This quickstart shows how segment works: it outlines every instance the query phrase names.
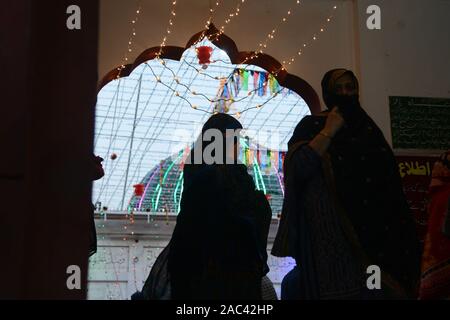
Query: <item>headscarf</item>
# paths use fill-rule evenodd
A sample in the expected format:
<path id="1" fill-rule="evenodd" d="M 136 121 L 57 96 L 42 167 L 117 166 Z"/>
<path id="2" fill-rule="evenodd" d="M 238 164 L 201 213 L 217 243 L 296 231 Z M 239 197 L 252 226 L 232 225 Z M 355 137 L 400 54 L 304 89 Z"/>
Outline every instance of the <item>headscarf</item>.
<path id="1" fill-rule="evenodd" d="M 211 116 L 207 121 L 202 128 L 201 133 L 195 143 L 186 161 L 184 169 L 184 184 L 188 183 L 192 175 L 205 165 L 204 160 L 202 155 L 199 164 L 198 162 L 197 154 L 203 155 L 205 150 L 213 141 L 204 141 L 203 137 L 207 130 L 212 129 L 218 130 L 222 133 L 223 143 L 223 157 L 222 161 L 224 164 L 227 160 L 226 157 L 227 139 L 226 135 L 228 130 L 236 131 L 243 128 L 240 122 L 230 115 L 222 113 L 218 113 Z"/>
<path id="2" fill-rule="evenodd" d="M 324 76 L 321 83 L 322 89 L 322 93 L 324 101 L 328 110 L 331 110 L 335 106 L 339 96 L 335 94 L 334 90 L 337 80 L 345 75 L 349 75 L 353 80 L 355 87 L 356 91 L 359 91 L 359 83 L 356 77 L 352 71 L 345 69 L 334 69 L 327 72 Z"/>

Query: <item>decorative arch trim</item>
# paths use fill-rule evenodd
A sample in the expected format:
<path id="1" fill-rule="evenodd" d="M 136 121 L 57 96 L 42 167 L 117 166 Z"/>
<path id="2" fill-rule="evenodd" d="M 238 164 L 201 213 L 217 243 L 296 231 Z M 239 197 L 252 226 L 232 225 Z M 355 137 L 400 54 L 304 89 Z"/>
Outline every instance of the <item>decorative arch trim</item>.
<path id="1" fill-rule="evenodd" d="M 255 53 L 254 51 L 239 51 L 234 41 L 223 33 L 221 34 L 215 26 L 211 24 L 208 29 L 197 33 L 190 38 L 185 47 L 171 46 L 166 46 L 161 49 L 159 46 L 150 48 L 143 51 L 135 60 L 132 64 L 125 65 L 124 68 L 116 67 L 105 75 L 99 83 L 98 88 L 98 92 L 107 84 L 116 79 L 129 76 L 134 69 L 143 63 L 156 58 L 161 50 L 160 58 L 179 61 L 185 51 L 201 40 L 202 37 L 206 37 L 216 46 L 226 52 L 233 64 L 242 64 L 244 61 L 247 64 L 257 66 L 273 74 L 281 86 L 289 89 L 301 96 L 308 106 L 312 114 L 317 114 L 321 112 L 320 101 L 319 96 L 310 84 L 305 80 L 282 69 L 282 64 L 271 56 L 263 53 L 258 55 L 256 58 L 250 59 Z"/>

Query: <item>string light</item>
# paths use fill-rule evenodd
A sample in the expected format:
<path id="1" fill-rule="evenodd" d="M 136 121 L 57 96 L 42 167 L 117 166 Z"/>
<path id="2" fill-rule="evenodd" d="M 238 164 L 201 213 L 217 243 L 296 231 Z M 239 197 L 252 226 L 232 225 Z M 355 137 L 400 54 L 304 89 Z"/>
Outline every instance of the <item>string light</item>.
<path id="1" fill-rule="evenodd" d="M 195 96 L 201 96 L 210 103 L 216 103 L 224 101 L 229 102 L 230 100 L 229 98 L 225 98 L 211 99 L 206 95 L 195 91 L 190 89 L 189 85 L 183 84 L 180 80 L 177 84 L 182 86 L 190 93 Z M 157 81 L 162 84 L 173 92 L 176 97 L 181 97 L 178 91 L 167 84 L 162 82 L 160 78 L 149 64 L 145 63 L 149 68 Z M 263 87 L 264 87 L 268 84 L 265 81 L 261 86 L 254 89 L 248 92 L 247 96 L 241 98 L 233 101 L 233 103 L 237 103 L 242 101 L 246 99 L 255 93 Z M 166 66 L 166 69 L 170 71 L 175 77 L 175 72 L 171 68 Z M 217 80 L 221 80 L 217 77 L 211 77 Z"/>
<path id="2" fill-rule="evenodd" d="M 215 8 L 211 7 L 210 7 L 209 11 L 210 13 L 208 18 L 205 24 L 205 27 L 197 41 L 194 42 L 194 44 L 192 46 L 198 45 L 197 44 L 202 41 L 207 31 L 208 30 L 217 9 L 220 6 L 221 2 L 222 1 L 218 0 L 215 4 Z"/>
<path id="3" fill-rule="evenodd" d="M 233 17 L 238 16 L 241 9 L 241 5 L 246 2 L 245 0 L 241 0 L 236 7 L 235 12 L 228 14 L 229 18 L 225 19 L 225 24 L 221 26 L 218 32 L 208 37 L 211 41 L 211 37 L 215 35 L 216 41 L 220 35 L 224 33 L 225 25 L 230 23 Z M 197 40 L 192 46 L 194 46 L 202 41 L 211 23 L 213 17 L 217 9 L 220 4 L 220 0 L 215 3 L 215 8 L 211 7 L 210 10 L 210 14 L 207 21 L 206 20 L 205 28 L 202 33 Z M 190 93 L 194 95 L 198 95 L 197 93 L 190 90 L 190 87 L 180 82 L 180 81 L 172 69 L 168 68 L 164 60 L 163 60 L 158 57 L 161 55 L 157 55 L 157 58 L 163 66 L 171 71 L 173 75 L 175 82 L 179 85 L 181 85 L 187 89 Z M 264 43 L 260 43 L 260 47 L 267 48 L 268 41 L 273 40 L 277 30 L 275 27 L 267 36 Z M 229 101 L 229 99 L 219 98 L 221 99 L 211 99 L 205 95 L 199 94 L 211 103 L 216 103 L 220 101 Z M 192 108 L 197 110 L 199 108 L 193 108 L 191 103 L 184 97 L 180 97 L 179 93 L 174 89 L 167 85 L 168 84 L 162 83 L 172 91 L 176 96 L 182 98 L 190 104 Z M 204 73 L 201 69 L 196 68 L 190 64 L 185 60 L 182 61 L 195 69 L 198 74 L 203 74 L 209 77 L 209 75 Z M 242 64 L 257 57 L 258 53 L 246 58 Z M 239 102 L 244 99 L 250 96 L 260 88 L 258 88 L 251 92 L 245 97 L 233 102 Z M 289 9 L 286 15 L 282 20 L 284 22 L 286 21 L 293 11 Z M 213 80 L 219 80 L 219 78 L 210 76 Z M 161 80 L 157 77 L 157 81 L 162 84 Z M 147 64 L 150 68 L 156 77 L 156 75 L 148 64 Z M 296 1 L 297 6 L 301 1 Z M 263 53 L 262 48 L 258 52 Z M 248 109 L 254 109 L 256 107 L 252 107 Z M 176 2 L 173 3 L 175 6 Z"/>
<path id="4" fill-rule="evenodd" d="M 131 54 L 133 49 L 133 41 L 136 35 L 136 25 L 139 19 L 139 15 L 141 14 L 141 1 L 138 1 L 138 7 L 135 13 L 135 17 L 131 20 L 132 30 L 132 32 L 129 38 L 127 45 L 127 49 L 124 58 L 123 58 L 121 66 L 117 68 L 118 73 L 116 77 L 117 80 L 121 77 L 121 73 L 129 59 L 129 54 Z"/>
<path id="5" fill-rule="evenodd" d="M 275 38 L 275 36 L 276 32 L 280 25 L 286 22 L 287 22 L 293 11 L 292 9 L 289 9 L 286 14 L 286 15 L 282 17 L 281 22 L 280 24 L 279 24 L 274 28 L 272 30 L 266 37 L 263 41 L 259 43 L 259 50 L 258 50 L 244 60 L 241 64 L 245 64 L 247 61 L 252 60 L 256 58 L 261 54 L 265 52 L 262 50 L 267 48 L 269 42 Z M 297 0 L 296 3 L 298 5 L 300 4 L 300 0 Z"/>
<path id="6" fill-rule="evenodd" d="M 215 114 L 215 112 L 202 109 L 197 106 L 192 104 L 188 99 L 183 96 L 175 89 L 166 83 L 158 80 L 158 76 L 151 66 L 151 65 L 146 62 L 146 65 L 150 70 L 157 81 L 159 82 L 173 93 L 177 97 L 187 102 L 192 109 L 201 111 L 207 113 L 211 114 Z M 212 99 L 205 95 L 195 91 L 191 91 L 190 87 L 180 82 L 179 84 L 187 89 L 187 91 L 194 95 L 203 97 L 211 103 L 216 103 L 222 101 L 230 101 L 230 99 L 226 98 Z M 259 105 L 247 108 L 241 111 L 229 114 L 235 116 L 239 113 L 240 114 L 253 109 L 260 108 L 275 98 L 282 90 L 280 90 L 274 94 L 263 103 Z M 265 81 L 261 87 L 255 88 L 248 92 L 250 93 L 246 96 L 236 100 L 234 100 L 234 103 L 240 102 L 247 98 L 256 92 L 267 84 Z M 174 74 L 173 70 L 166 66 L 166 68 Z"/>
<path id="7" fill-rule="evenodd" d="M 163 43 L 160 47 L 160 50 L 156 57 L 156 58 L 164 67 L 166 69 L 170 70 L 173 75 L 175 82 L 179 85 L 183 86 L 194 95 L 198 94 L 190 91 L 190 87 L 182 83 L 173 70 L 169 68 L 164 60 L 160 58 L 162 51 L 163 46 L 165 46 L 165 42 L 168 37 L 164 37 Z M 194 46 L 204 39 L 206 31 L 207 31 L 215 13 L 220 4 L 220 0 L 215 2 L 215 8 L 211 7 L 209 16 L 205 24 L 205 28 L 200 36 L 196 42 L 191 46 Z M 229 18 L 225 20 L 225 24 L 229 24 L 231 22 L 232 18 L 238 16 L 241 9 L 242 4 L 245 3 L 245 0 L 241 0 L 236 7 L 235 11 L 229 14 Z M 198 69 L 194 66 L 182 58 L 180 61 L 187 64 L 196 70 L 198 74 L 203 74 L 215 80 L 219 80 L 219 78 L 211 76 L 206 73 L 204 73 L 202 69 Z M 208 41 L 212 36 L 216 35 L 216 40 L 220 35 L 224 33 L 225 25 L 222 25 L 219 32 L 212 35 L 208 36 Z M 214 103 L 225 99 L 213 100 L 209 99 L 206 95 L 201 95 L 204 97 L 210 102 Z M 175 14 L 175 6 L 171 9 L 174 16 Z M 157 82 L 162 83 L 160 78 L 156 77 Z M 174 6 L 176 5 L 176 0 L 171 4 Z M 174 22 L 169 21 L 169 26 Z M 178 98 L 179 94 L 175 93 Z"/>
<path id="8" fill-rule="evenodd" d="M 245 0 L 241 0 L 237 5 L 235 10 L 234 12 L 229 14 L 229 18 L 225 19 L 224 24 L 220 27 L 218 32 L 210 36 L 216 36 L 215 39 L 216 40 L 224 33 L 226 26 L 227 25 L 231 22 L 233 18 L 238 16 L 240 12 L 241 8 L 241 7 L 245 2 Z"/>
<path id="9" fill-rule="evenodd" d="M 159 50 L 156 56 L 157 58 L 158 59 L 159 59 L 162 53 L 163 49 L 166 45 L 167 37 L 167 35 L 172 34 L 171 33 L 171 26 L 172 28 L 174 24 L 174 20 L 176 16 L 176 9 L 177 1 L 175 0 L 171 2 L 171 9 L 170 11 L 171 17 L 168 22 L 168 26 L 166 29 L 166 33 L 168 34 L 163 37 L 163 38 L 162 42 L 161 42 Z"/>
<path id="10" fill-rule="evenodd" d="M 259 44 L 260 48 L 259 50 L 245 59 L 241 64 L 258 57 L 259 54 L 263 53 L 263 49 L 267 48 L 268 42 L 274 39 L 278 26 L 277 26 L 268 34 L 263 42 Z M 160 59 L 160 56 L 166 44 L 167 39 L 167 35 L 165 35 L 160 46 L 160 49 L 156 57 L 164 67 L 170 69 L 173 73 L 175 82 L 179 85 L 183 86 L 194 95 L 200 95 L 196 92 L 192 92 L 188 86 L 182 84 L 180 80 L 170 68 L 168 68 L 164 60 Z M 246 0 L 241 0 L 236 7 L 235 12 L 228 14 L 229 18 L 225 19 L 225 23 L 221 27 L 218 33 L 216 33 L 216 38 L 224 33 L 225 25 L 229 24 L 234 17 L 238 16 L 242 5 Z M 210 13 L 205 25 L 205 29 L 193 46 L 203 40 L 204 36 L 210 25 L 213 17 L 220 4 L 220 0 L 215 3 L 215 7 L 210 8 Z M 206 110 L 199 109 L 196 105 L 195 107 L 185 98 L 180 95 L 179 92 L 162 82 L 160 77 L 154 74 L 157 82 L 162 84 L 172 90 L 175 96 L 182 98 L 190 104 L 193 109 L 205 111 Z M 167 33 L 171 35 L 171 27 L 175 23 L 172 17 L 176 17 L 176 8 L 177 0 L 173 1 L 172 0 L 171 17 L 168 24 Z M 200 96 L 204 97 L 210 102 L 215 103 L 223 100 L 228 101 L 228 99 L 221 98 L 219 99 L 211 99 L 201 93 Z M 282 23 L 286 22 L 292 14 L 293 10 L 289 9 L 286 14 L 281 20 Z M 136 34 L 135 28 L 133 28 L 133 35 L 130 39 L 129 43 L 128 52 L 133 52 L 131 47 L 133 38 Z M 256 107 L 250 107 L 242 112 L 252 109 L 261 107 L 271 99 L 261 105 L 257 105 Z M 288 60 L 288 65 L 292 64 L 295 60 L 293 57 Z M 138 20 L 138 15 L 133 21 L 132 19 L 132 24 L 135 25 Z M 140 5 L 136 13 L 137 15 L 141 12 Z M 196 69 L 198 73 L 204 74 L 201 69 Z M 252 95 L 250 91 L 248 95 L 240 100 L 244 99 Z M 302 55 L 302 50 L 298 50 L 297 54 Z M 312 40 L 317 40 L 317 36 L 315 34 Z M 296 4 L 299 5 L 300 1 L 296 0 Z M 331 17 L 326 20 L 331 22 Z M 234 115 L 239 115 L 242 113 L 235 113 Z M 218 76 L 213 79 L 219 80 Z M 276 97 L 277 93 L 270 98 Z M 285 67 L 283 66 L 281 70 L 285 70 Z M 322 33 L 325 28 L 321 28 Z M 302 46 L 307 47 L 306 43 Z M 338 8 L 334 5 L 334 9 Z M 287 63 L 283 61 L 283 65 Z M 125 68 L 123 64 L 121 68 Z M 128 59 L 126 56 L 126 62 Z M 255 91 L 259 89 L 254 89 Z"/>
<path id="11" fill-rule="evenodd" d="M 334 16 L 333 14 L 326 18 L 325 22 L 320 28 L 318 33 L 313 34 L 313 35 L 310 39 L 314 42 L 318 40 L 319 40 L 319 38 L 318 34 L 321 33 L 325 32 L 326 28 L 326 25 L 330 23 L 333 20 Z M 279 69 L 275 71 L 275 75 L 277 75 L 280 71 L 281 70 L 286 70 L 287 66 L 293 65 L 291 64 L 295 62 L 295 60 L 294 56 L 293 56 L 282 62 L 283 66 Z M 297 51 L 296 55 L 300 56 L 303 55 L 304 51 L 303 50 L 309 46 L 309 42 L 305 42 L 301 45 L 302 49 L 297 50 Z M 337 4 L 332 7 L 332 11 L 334 12 L 338 8 Z"/>

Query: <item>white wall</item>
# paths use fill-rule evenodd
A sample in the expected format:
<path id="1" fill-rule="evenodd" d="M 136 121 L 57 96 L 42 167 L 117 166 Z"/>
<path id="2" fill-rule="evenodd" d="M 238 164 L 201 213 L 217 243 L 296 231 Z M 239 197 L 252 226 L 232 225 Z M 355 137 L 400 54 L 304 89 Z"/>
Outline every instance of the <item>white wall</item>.
<path id="1" fill-rule="evenodd" d="M 98 243 L 98 251 L 90 259 L 88 277 L 88 300 L 129 300 L 132 294 L 141 290 L 157 257 L 170 240 L 175 224 L 175 218 L 171 217 L 167 219 L 163 216 L 146 216 L 146 214 L 137 214 L 133 223 L 123 215 L 117 214 L 108 214 L 106 218 L 97 217 L 96 224 Z M 295 261 L 290 258 L 277 258 L 270 255 L 270 251 L 278 228 L 278 221 L 273 220 L 270 228 L 267 247 L 269 254 L 268 263 L 270 270 L 268 276 L 272 281 L 279 297 L 281 292 L 281 282 L 286 273 L 294 267 Z"/>
<path id="2" fill-rule="evenodd" d="M 360 71 L 362 90 L 362 99 L 364 107 L 381 128 L 390 143 L 391 137 L 388 96 L 436 97 L 443 98 L 450 98 L 450 0 L 357 0 L 359 16 Z M 382 15 L 382 29 L 374 31 L 367 30 L 365 16 L 366 8 L 372 4 L 380 5 Z"/>

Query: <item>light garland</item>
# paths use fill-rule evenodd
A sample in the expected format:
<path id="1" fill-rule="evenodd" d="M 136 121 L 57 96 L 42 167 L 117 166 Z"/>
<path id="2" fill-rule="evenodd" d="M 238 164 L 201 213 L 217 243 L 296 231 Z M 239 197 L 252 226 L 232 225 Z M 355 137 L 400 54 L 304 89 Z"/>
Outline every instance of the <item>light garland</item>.
<path id="1" fill-rule="evenodd" d="M 190 87 L 182 83 L 181 83 L 179 78 L 172 69 L 168 67 L 166 62 L 162 59 L 160 57 L 162 53 L 163 48 L 166 44 L 167 36 L 165 36 L 161 44 L 159 53 L 156 56 L 156 60 L 161 63 L 164 68 L 169 70 L 172 74 L 176 83 L 183 86 L 190 91 Z M 212 21 L 214 15 L 216 11 L 220 4 L 220 0 L 215 2 L 215 8 L 211 7 L 209 10 L 209 15 L 207 20 L 205 24 L 205 28 L 199 38 L 192 46 L 194 46 L 203 40 L 204 36 L 210 25 Z M 178 98 L 179 94 L 176 90 L 165 84 L 161 82 L 160 76 L 156 76 L 156 75 L 148 64 L 147 64 L 150 68 L 157 81 L 157 82 L 161 83 L 173 91 Z M 176 4 L 176 0 L 172 2 L 172 8 L 171 15 L 176 16 L 175 8 Z M 171 18 L 169 21 L 169 26 L 167 30 L 168 34 L 170 34 L 170 28 L 173 24 L 173 20 Z M 192 65 L 187 62 L 182 57 L 179 62 L 186 63 L 190 66 Z M 202 72 L 196 68 L 197 73 L 199 74 Z"/>
<path id="2" fill-rule="evenodd" d="M 159 59 L 159 58 L 162 53 L 163 48 L 166 46 L 166 43 L 168 35 L 171 34 L 171 27 L 173 26 L 176 15 L 176 7 L 177 1 L 175 0 L 173 1 L 172 2 L 171 13 L 171 17 L 168 22 L 168 26 L 166 30 L 166 34 L 167 33 L 163 38 L 163 41 L 161 42 L 159 51 L 157 54 L 157 59 Z"/>
<path id="3" fill-rule="evenodd" d="M 245 2 L 245 0 L 240 0 L 240 2 L 238 3 L 234 12 L 229 14 L 228 16 L 229 17 L 225 19 L 224 23 L 219 29 L 219 31 L 214 34 L 210 35 L 210 37 L 215 36 L 216 36 L 214 40 L 215 42 L 225 31 L 226 25 L 227 25 L 231 22 L 233 18 L 238 16 L 240 12 L 241 8 L 241 7 Z"/>
<path id="4" fill-rule="evenodd" d="M 283 66 L 282 68 L 278 69 L 275 73 L 275 75 L 279 73 L 281 69 L 282 71 L 286 70 L 286 62 L 288 66 L 289 66 L 296 61 L 294 56 L 301 56 L 306 48 L 309 47 L 309 42 L 307 41 L 302 44 L 302 46 L 297 51 L 296 55 L 290 57 L 282 62 Z M 334 16 L 333 14 L 327 17 L 327 18 L 320 28 L 318 32 L 313 34 L 313 36 L 309 39 L 314 42 L 318 40 L 319 38 L 318 34 L 324 33 L 326 29 L 327 31 L 326 25 L 330 23 L 333 20 Z M 336 11 L 338 7 L 337 5 L 334 5 L 332 9 L 334 11 Z"/>
<path id="5" fill-rule="evenodd" d="M 151 66 L 147 63 L 146 63 L 155 78 L 157 82 L 161 84 L 173 92 L 175 96 L 185 101 L 189 104 L 191 108 L 197 110 L 210 114 L 217 114 L 217 112 L 205 110 L 200 108 L 197 106 L 192 104 L 189 100 L 184 97 L 180 95 L 178 91 L 162 81 L 160 77 L 156 74 Z M 271 97 L 264 102 L 255 106 L 247 108 L 238 112 L 230 113 L 230 115 L 239 116 L 243 113 L 250 110 L 254 109 L 261 108 L 266 104 L 272 100 L 282 92 L 281 89 L 271 95 Z M 214 102 L 223 101 L 227 99 L 219 99 L 213 100 L 204 95 L 196 93 L 195 91 L 190 91 L 190 88 L 188 86 L 184 85 L 189 91 L 196 95 L 203 96 L 210 101 Z M 247 96 L 236 101 L 238 102 L 245 99 L 252 94 L 251 93 L 251 90 Z M 261 87 L 253 90 L 252 91 L 258 91 Z M 167 65 L 166 68 L 171 69 Z M 180 86 L 184 84 L 178 83 Z"/>
<path id="6" fill-rule="evenodd" d="M 129 59 L 128 55 L 132 53 L 133 47 L 133 41 L 136 35 L 136 23 L 138 22 L 140 13 L 141 13 L 141 1 L 139 0 L 138 2 L 138 6 L 134 19 L 131 20 L 132 30 L 131 36 L 129 38 L 127 46 L 127 50 L 126 52 L 123 60 L 121 66 L 117 68 L 118 73 L 116 77 L 117 80 L 121 77 L 121 73 L 122 71 L 125 67 L 125 63 L 127 63 Z"/>
<path id="7" fill-rule="evenodd" d="M 181 83 L 180 79 L 176 76 L 175 72 L 169 67 L 165 66 L 165 68 L 171 72 L 174 77 L 175 82 L 179 85 L 184 87 L 190 93 L 195 96 L 199 96 L 204 97 L 207 101 L 211 103 L 215 103 L 223 101 L 229 101 L 229 99 L 228 98 L 224 98 L 212 99 L 207 96 L 204 94 L 191 90 L 189 86 L 185 84 Z M 242 98 L 233 101 L 236 103 L 236 102 L 240 102 L 246 99 L 254 93 L 261 89 L 264 86 L 261 86 L 249 91 L 248 95 Z M 156 75 L 156 74 L 152 68 L 148 63 L 145 63 L 150 69 L 155 77 L 155 79 L 158 83 L 162 83 L 162 81 L 160 77 Z M 175 93 L 175 94 L 178 98 L 180 93 L 171 87 L 170 87 Z M 215 80 L 220 80 L 219 77 L 213 77 L 209 75 L 202 73 L 206 75 Z M 193 68 L 195 68 L 194 65 Z"/>
<path id="8" fill-rule="evenodd" d="M 263 41 L 263 42 L 259 43 L 259 50 L 255 52 L 244 60 L 241 64 L 245 64 L 248 61 L 252 60 L 256 58 L 261 54 L 265 52 L 264 51 L 267 47 L 268 43 L 275 38 L 275 35 L 277 30 L 282 24 L 286 23 L 293 12 L 293 10 L 289 9 L 286 14 L 286 15 L 281 18 L 280 23 L 273 28 L 271 32 L 267 35 Z M 301 1 L 300 0 L 296 0 L 296 5 L 300 5 Z"/>
<path id="9" fill-rule="evenodd" d="M 217 0 L 215 3 L 215 8 L 211 7 L 210 7 L 209 11 L 210 13 L 208 18 L 205 24 L 204 29 L 198 40 L 193 43 L 192 46 L 194 46 L 203 40 L 204 37 L 207 31 L 208 30 L 217 9 L 220 5 L 221 4 L 221 0 Z"/>
<path id="10" fill-rule="evenodd" d="M 165 36 L 161 45 L 160 50 L 156 57 L 157 61 L 161 63 L 163 67 L 171 72 L 177 85 L 181 85 L 194 96 L 202 96 L 211 103 L 215 103 L 227 100 L 226 98 L 212 99 L 203 94 L 199 94 L 191 89 L 188 85 L 182 83 L 178 77 L 172 69 L 168 67 L 166 62 L 162 59 L 160 57 L 162 50 L 166 43 L 167 36 Z M 207 37 L 211 42 L 211 37 L 215 35 L 217 39 L 220 35 L 224 33 L 225 25 L 229 24 L 234 17 L 238 16 L 241 9 L 241 6 L 246 0 L 241 0 L 236 7 L 235 11 L 229 14 L 229 18 L 226 19 L 224 23 L 220 28 L 219 32 Z M 173 92 L 175 96 L 180 98 L 188 102 L 192 109 L 199 110 L 212 114 L 217 113 L 199 109 L 196 105 L 192 105 L 188 99 L 180 96 L 179 92 L 168 85 L 162 82 L 160 76 L 156 75 L 151 66 L 146 63 L 151 70 L 157 82 L 162 84 Z M 220 4 L 220 0 L 215 2 L 215 8 L 210 8 L 210 14 L 205 24 L 205 28 L 199 38 L 192 46 L 194 46 L 203 40 L 208 29 L 212 21 L 212 19 L 216 11 Z M 281 90 L 276 93 L 268 100 L 262 104 L 248 108 L 240 112 L 237 112 L 233 114 L 239 118 L 241 113 L 256 108 L 260 108 L 274 98 Z M 183 58 L 180 61 L 195 69 L 198 74 L 202 74 L 216 80 L 221 80 L 217 77 L 213 77 L 206 73 L 202 72 L 202 69 L 198 69 Z M 247 96 L 233 102 L 239 102 L 250 97 L 252 92 L 255 92 L 261 88 L 256 88 L 250 92 Z M 176 1 L 172 1 L 172 16 L 176 15 L 175 11 Z M 173 25 L 172 19 L 169 20 L 169 26 Z M 170 34 L 170 26 L 167 30 L 168 34 Z M 291 13 L 289 9 L 288 16 Z M 298 4 L 300 1 L 297 1 Z M 231 77 L 231 75 L 227 78 Z"/>

